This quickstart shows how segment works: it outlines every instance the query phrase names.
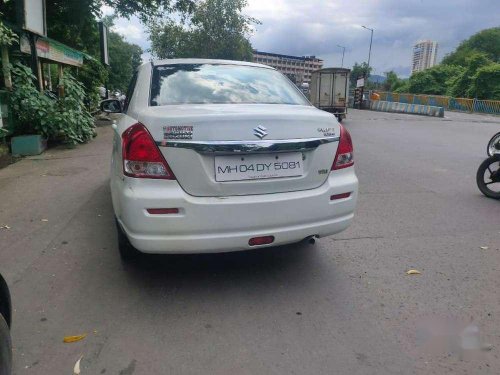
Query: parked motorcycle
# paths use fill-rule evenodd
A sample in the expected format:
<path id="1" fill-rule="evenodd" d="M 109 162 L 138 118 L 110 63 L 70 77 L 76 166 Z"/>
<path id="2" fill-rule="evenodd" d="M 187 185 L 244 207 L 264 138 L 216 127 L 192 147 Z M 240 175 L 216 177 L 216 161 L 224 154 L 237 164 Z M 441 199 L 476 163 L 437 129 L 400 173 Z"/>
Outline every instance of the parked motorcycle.
<path id="1" fill-rule="evenodd" d="M 495 199 L 500 199 L 500 153 L 496 153 L 491 156 L 482 162 L 477 171 L 476 180 L 479 190 L 486 196 Z"/>
<path id="2" fill-rule="evenodd" d="M 487 152 L 488 156 L 492 156 L 496 153 L 500 153 L 500 132 L 498 132 L 492 137 L 488 143 L 487 148 Z"/>

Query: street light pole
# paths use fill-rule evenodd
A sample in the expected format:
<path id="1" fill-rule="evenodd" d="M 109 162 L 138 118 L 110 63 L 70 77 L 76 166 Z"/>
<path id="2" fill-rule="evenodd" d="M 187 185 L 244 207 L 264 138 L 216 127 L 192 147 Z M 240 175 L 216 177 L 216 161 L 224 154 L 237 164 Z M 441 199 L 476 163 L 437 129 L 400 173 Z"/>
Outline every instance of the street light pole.
<path id="1" fill-rule="evenodd" d="M 345 49 L 346 47 L 339 45 L 336 46 L 339 47 L 343 49 L 342 58 L 341 68 L 342 66 L 343 68 L 343 63 L 344 59 Z"/>
<path id="2" fill-rule="evenodd" d="M 371 52 L 372 46 L 373 34 L 374 30 L 365 26 L 361 26 L 364 28 L 371 31 L 370 45 L 369 49 L 369 53 L 367 66 L 366 79 L 367 77 L 367 81 L 369 76 L 370 62 Z"/>

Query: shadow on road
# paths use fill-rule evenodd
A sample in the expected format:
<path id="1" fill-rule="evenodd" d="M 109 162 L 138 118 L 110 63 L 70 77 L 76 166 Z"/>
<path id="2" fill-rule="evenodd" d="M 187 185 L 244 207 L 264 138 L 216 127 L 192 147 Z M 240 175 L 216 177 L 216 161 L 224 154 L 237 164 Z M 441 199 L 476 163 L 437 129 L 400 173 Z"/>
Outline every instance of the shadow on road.
<path id="1" fill-rule="evenodd" d="M 199 293 L 230 293 L 243 290 L 249 293 L 269 294 L 285 285 L 293 290 L 295 286 L 302 291 L 318 287 L 319 280 L 335 268 L 335 262 L 325 262 L 325 255 L 322 251 L 322 239 L 313 246 L 305 242 L 277 247 L 228 253 L 172 255 L 156 255 L 144 254 L 138 259 L 130 263 L 122 262 L 119 255 L 109 188 L 106 182 L 95 191 L 72 225 L 76 233 L 65 233 L 63 240 L 69 241 L 68 249 L 83 268 L 76 282 L 81 289 L 92 291 L 92 299 L 99 293 L 103 298 L 106 293 L 111 293 L 115 299 L 140 297 L 146 289 L 157 298 L 184 292 L 188 295 Z M 79 239 L 77 247 L 73 247 L 71 236 Z"/>
<path id="2" fill-rule="evenodd" d="M 304 243 L 291 245 L 247 251 L 228 253 L 185 255 L 155 255 L 145 254 L 133 263 L 123 263 L 123 268 L 129 278 L 138 283 L 143 283 L 149 286 L 166 283 L 184 283 L 217 282 L 217 280 L 225 284 L 230 283 L 248 282 L 270 278 L 279 278 L 288 273 L 299 279 L 307 275 L 317 253 L 317 247 Z"/>

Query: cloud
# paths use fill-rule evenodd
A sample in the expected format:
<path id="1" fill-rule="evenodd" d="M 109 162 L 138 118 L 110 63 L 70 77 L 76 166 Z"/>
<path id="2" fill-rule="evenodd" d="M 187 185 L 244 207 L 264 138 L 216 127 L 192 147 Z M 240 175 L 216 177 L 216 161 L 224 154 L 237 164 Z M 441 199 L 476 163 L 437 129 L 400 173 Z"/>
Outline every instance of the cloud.
<path id="1" fill-rule="evenodd" d="M 126 25 L 117 25 L 113 26 L 112 30 L 120 34 L 125 37 L 128 41 L 133 42 L 141 41 L 143 40 L 145 35 L 144 34 L 143 30 L 140 26 L 132 24 L 128 24 Z"/>
<path id="2" fill-rule="evenodd" d="M 101 8 L 101 12 L 103 16 L 105 16 L 110 15 L 114 13 L 114 9 L 112 7 L 105 5 L 104 4 Z"/>
<path id="3" fill-rule="evenodd" d="M 377 74 L 392 69 L 408 76 L 413 43 L 421 39 L 430 39 L 438 41 L 440 58 L 454 49 L 464 39 L 484 28 L 498 26 L 498 12 L 492 10 L 498 9 L 498 0 L 374 0 L 370 1 L 342 0 L 280 0 L 276 1 L 262 0 L 250 0 L 245 14 L 258 18 L 263 24 L 256 26 L 256 30 L 251 39 L 253 45 L 256 49 L 280 53 L 301 55 L 312 54 L 325 59 L 325 66 L 339 66 L 343 52 L 336 44 L 347 46 L 344 65 L 348 66 L 367 60 L 371 33 L 360 26 L 365 25 L 375 30 L 372 51 L 371 62 Z"/>
<path id="4" fill-rule="evenodd" d="M 114 23 L 112 30 L 123 36 L 128 43 L 133 43 L 138 45 L 144 50 L 148 49 L 150 45 L 145 28 L 137 17 L 133 16 L 129 19 L 121 18 L 117 18 Z"/>
<path id="5" fill-rule="evenodd" d="M 325 60 L 325 66 L 339 66 L 343 54 L 337 44 L 346 46 L 344 65 L 350 67 L 356 62 L 367 61 L 370 38 L 370 32 L 360 26 L 364 25 L 374 29 L 371 63 L 377 75 L 392 69 L 403 75 L 409 74 L 412 45 L 420 39 L 429 39 L 439 41 L 438 59 L 455 49 L 460 41 L 485 28 L 499 26 L 498 11 L 498 0 L 327 0 L 250 0 L 244 13 L 260 20 L 263 24 L 255 26 L 251 41 L 254 48 L 264 51 L 296 55 L 315 55 Z M 124 36 L 129 42 L 138 44 L 144 49 L 149 48 L 149 42 L 143 26 L 135 16 L 129 20 L 117 19 L 115 30 Z M 110 12 L 105 6 L 102 12 Z"/>

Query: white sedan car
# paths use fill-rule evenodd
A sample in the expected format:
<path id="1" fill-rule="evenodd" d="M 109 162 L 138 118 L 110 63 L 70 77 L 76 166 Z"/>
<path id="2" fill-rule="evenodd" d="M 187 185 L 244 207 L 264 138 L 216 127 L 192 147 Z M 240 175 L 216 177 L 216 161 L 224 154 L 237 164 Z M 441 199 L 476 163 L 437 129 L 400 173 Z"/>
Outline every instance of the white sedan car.
<path id="1" fill-rule="evenodd" d="M 112 99 L 103 103 L 103 111 L 124 113 L 115 126 L 110 184 L 122 259 L 130 259 L 141 253 L 196 253 L 236 251 L 294 243 L 306 239 L 333 235 L 347 228 L 352 223 L 357 198 L 358 182 L 353 165 L 353 147 L 349 133 L 331 114 L 316 109 L 290 81 L 275 69 L 259 64 L 222 60 L 174 59 L 147 63 L 140 66 L 131 83 L 124 108 Z"/>

